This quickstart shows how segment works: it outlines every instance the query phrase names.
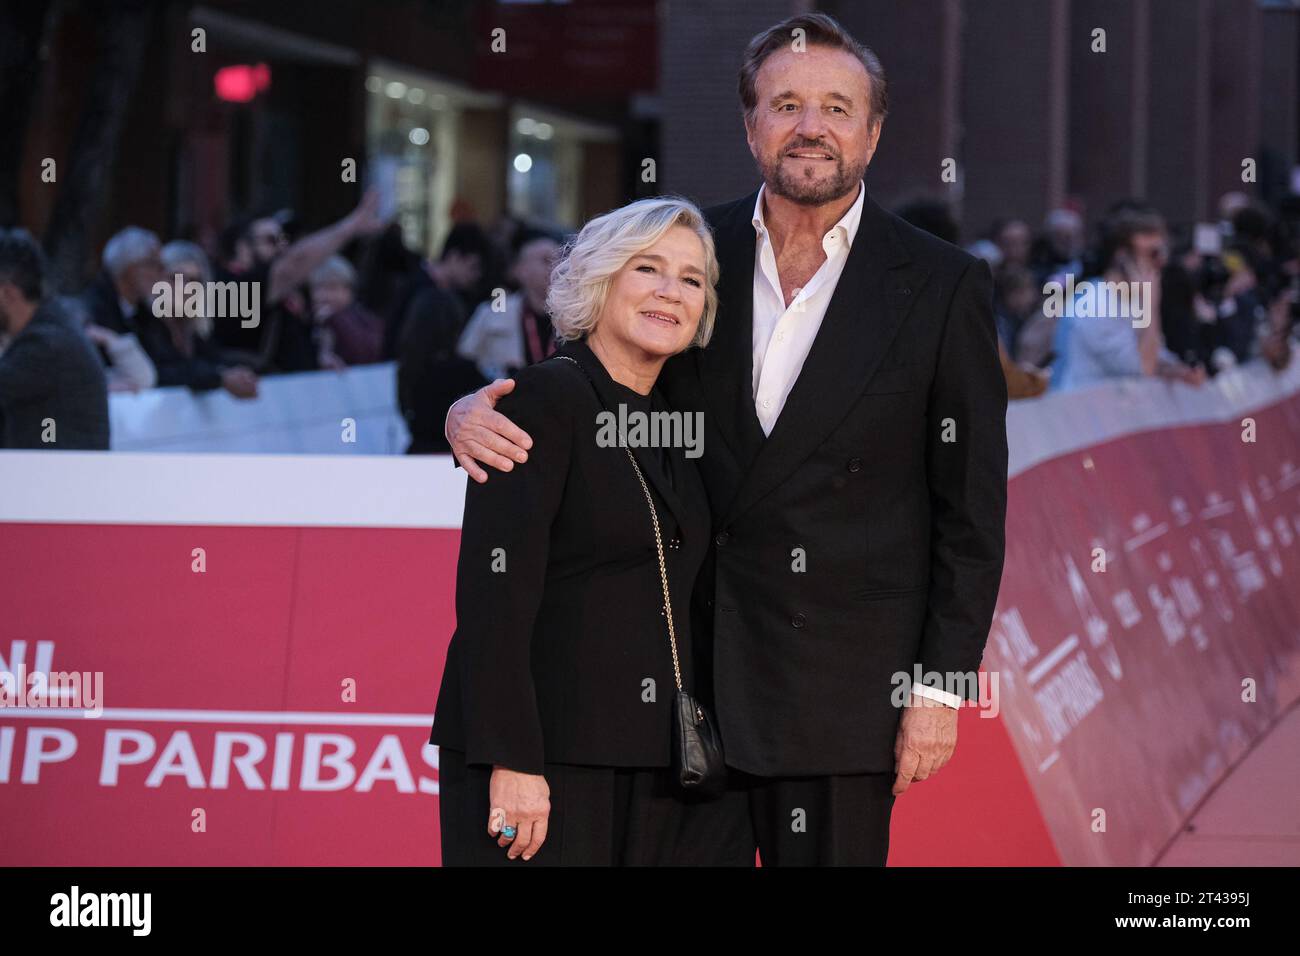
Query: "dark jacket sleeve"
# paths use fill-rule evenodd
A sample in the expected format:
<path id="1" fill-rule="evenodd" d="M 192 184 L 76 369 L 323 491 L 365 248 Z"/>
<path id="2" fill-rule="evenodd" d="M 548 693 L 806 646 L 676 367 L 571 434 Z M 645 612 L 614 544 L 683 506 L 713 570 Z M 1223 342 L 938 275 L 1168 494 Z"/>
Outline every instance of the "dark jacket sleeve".
<path id="1" fill-rule="evenodd" d="M 500 765 L 521 772 L 542 774 L 544 761 L 543 740 L 531 668 L 531 648 L 534 626 L 545 588 L 551 534 L 566 483 L 573 437 L 573 421 L 555 369 L 531 369 L 521 374 L 513 392 L 501 400 L 499 409 L 531 433 L 535 442 L 528 461 L 504 473 L 492 471 L 486 484 L 468 481 L 456 584 L 457 641 L 461 642 L 461 680 L 467 763 Z"/>
<path id="2" fill-rule="evenodd" d="M 23 402 L 31 402 L 54 393 L 57 388 L 57 381 L 50 375 L 50 370 L 58 365 L 57 349 L 52 338 L 42 331 L 35 330 L 30 334 L 15 338 L 6 351 L 0 357 L 0 404 Z"/>
<path id="3" fill-rule="evenodd" d="M 1005 425 L 1007 390 L 1000 364 L 992 305 L 992 278 L 984 260 L 972 260 L 957 283 L 946 321 L 928 404 L 927 478 L 931 505 L 931 565 L 927 613 L 919 660 L 924 672 L 970 674 L 966 697 L 976 697 L 974 675 L 980 666 L 996 603 L 1004 561 L 1008 455 Z"/>
<path id="4" fill-rule="evenodd" d="M 460 309 L 450 297 L 431 287 L 417 294 L 407 311 L 398 343 L 397 391 L 399 408 L 412 436 L 411 451 L 423 453 L 449 452 L 450 448 L 443 433 L 447 412 L 453 402 L 485 383 L 474 364 L 457 356 L 454 350 L 461 323 Z"/>
<path id="5" fill-rule="evenodd" d="M 222 367 L 207 359 L 196 355 L 188 358 L 178 357 L 173 361 L 157 363 L 157 386 L 185 386 L 194 391 L 207 391 L 220 387 L 222 383 Z"/>

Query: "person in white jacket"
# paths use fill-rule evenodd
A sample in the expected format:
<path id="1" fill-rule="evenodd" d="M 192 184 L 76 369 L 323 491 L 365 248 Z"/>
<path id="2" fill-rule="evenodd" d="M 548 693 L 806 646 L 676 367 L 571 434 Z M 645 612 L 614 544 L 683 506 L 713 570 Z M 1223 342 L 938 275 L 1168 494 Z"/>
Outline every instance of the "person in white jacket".
<path id="1" fill-rule="evenodd" d="M 134 392 L 154 387 L 157 380 L 156 368 L 135 335 L 131 333 L 119 334 L 92 323 L 86 325 L 84 331 L 88 338 L 101 348 L 108 362 L 105 369 L 109 392 L 129 391 Z"/>
<path id="2" fill-rule="evenodd" d="M 157 383 L 157 373 L 154 364 L 134 333 L 119 333 L 92 322 L 88 311 L 77 297 L 66 296 L 61 298 L 61 305 L 79 320 L 88 339 L 97 346 L 104 364 L 109 392 L 138 391 L 153 388 Z"/>
<path id="3" fill-rule="evenodd" d="M 510 274 L 520 287 L 518 292 L 506 295 L 500 290 L 475 310 L 462 333 L 457 348 L 461 357 L 475 362 L 483 375 L 489 379 L 504 377 L 549 356 L 555 349 L 554 330 L 545 304 L 549 288 L 550 274 L 561 246 L 552 235 L 536 230 L 530 230 L 517 236 Z"/>

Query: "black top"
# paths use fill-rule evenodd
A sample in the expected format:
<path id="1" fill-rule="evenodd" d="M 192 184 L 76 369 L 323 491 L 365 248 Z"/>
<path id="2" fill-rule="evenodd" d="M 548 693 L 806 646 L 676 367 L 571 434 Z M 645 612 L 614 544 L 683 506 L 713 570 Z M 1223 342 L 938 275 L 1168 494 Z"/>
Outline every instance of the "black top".
<path id="1" fill-rule="evenodd" d="M 450 644 L 430 742 L 466 752 L 468 762 L 541 774 L 545 762 L 609 766 L 666 766 L 669 762 L 672 700 L 676 689 L 651 519 L 643 491 L 624 448 L 597 441 L 599 414 L 633 398 L 615 383 L 585 343 L 569 343 L 552 358 L 519 372 L 514 390 L 496 406 L 534 438 L 528 462 L 467 487 L 456 587 L 457 629 Z M 631 449 L 655 498 L 664 546 L 685 689 L 694 689 L 689 599 L 710 536 L 709 513 L 702 481 L 681 447 L 666 451 L 678 480 L 671 488 L 652 448 Z"/>
<path id="2" fill-rule="evenodd" d="M 178 347 L 164 319 L 148 314 L 144 321 L 137 321 L 138 338 L 157 370 L 157 385 L 161 387 L 182 385 L 196 391 L 211 390 L 222 386 L 222 374 L 229 365 L 219 349 L 206 337 L 196 332 L 191 333 L 191 351 L 187 354 Z"/>
<path id="3" fill-rule="evenodd" d="M 669 410 L 661 393 L 656 389 L 645 395 L 611 379 L 609 385 L 618 402 L 625 404 L 629 412 L 635 412 L 647 417 L 657 412 L 664 412 Z M 666 445 L 656 445 L 648 447 L 671 486 L 675 480 L 672 458 Z"/>

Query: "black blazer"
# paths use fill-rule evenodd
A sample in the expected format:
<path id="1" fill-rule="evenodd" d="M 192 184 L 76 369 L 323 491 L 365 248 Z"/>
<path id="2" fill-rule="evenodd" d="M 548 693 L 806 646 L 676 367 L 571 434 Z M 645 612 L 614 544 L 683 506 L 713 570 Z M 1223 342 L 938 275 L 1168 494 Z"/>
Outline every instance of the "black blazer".
<path id="1" fill-rule="evenodd" d="M 602 364 L 584 343 L 569 343 L 557 352 L 579 361 L 596 386 L 572 363 L 556 356 L 518 373 L 515 389 L 496 406 L 534 438 L 528 462 L 467 487 L 456 586 L 457 629 L 450 643 L 430 743 L 464 751 L 470 764 L 499 764 L 521 772 L 542 773 L 545 762 L 611 766 L 668 766 L 672 707 L 676 691 L 652 523 L 644 493 L 623 447 L 597 446 L 598 414 L 606 407 L 615 412 L 621 399 Z M 690 603 L 694 583 L 709 544 L 710 518 L 704 488 L 694 463 L 680 448 L 672 449 L 673 488 L 659 466 L 655 448 L 632 449 L 656 498 L 685 687 L 692 690 Z M 662 410 L 662 396 L 651 393 Z"/>
<path id="2" fill-rule="evenodd" d="M 866 195 L 860 225 L 817 337 L 771 435 L 765 437 L 755 414 L 752 392 L 752 287 L 756 238 L 751 219 L 757 194 L 708 210 L 721 264 L 720 307 L 712 343 L 669 360 L 659 383 L 675 408 L 705 412 L 704 451 L 700 464 L 713 514 L 715 536 L 697 596 L 697 637 L 706 688 L 711 665 L 716 710 L 729 764 L 757 774 L 782 775 L 894 771 L 893 747 L 901 711 L 892 701 L 895 674 L 914 669 L 974 673 L 981 661 L 1003 569 L 1007 464 L 1005 425 L 1007 392 L 999 360 L 991 300 L 991 276 L 987 264 L 887 213 Z M 796 549 L 803 549 L 807 570 L 797 571 Z"/>

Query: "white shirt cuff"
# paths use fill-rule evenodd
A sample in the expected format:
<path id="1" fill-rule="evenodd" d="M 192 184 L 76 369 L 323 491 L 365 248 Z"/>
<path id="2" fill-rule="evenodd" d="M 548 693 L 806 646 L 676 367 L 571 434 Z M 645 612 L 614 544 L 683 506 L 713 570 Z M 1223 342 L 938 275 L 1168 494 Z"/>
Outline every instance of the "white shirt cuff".
<path id="1" fill-rule="evenodd" d="M 955 694 L 922 684 L 917 684 L 912 687 L 911 692 L 916 695 L 937 701 L 955 709 L 960 709 L 964 699 Z"/>

